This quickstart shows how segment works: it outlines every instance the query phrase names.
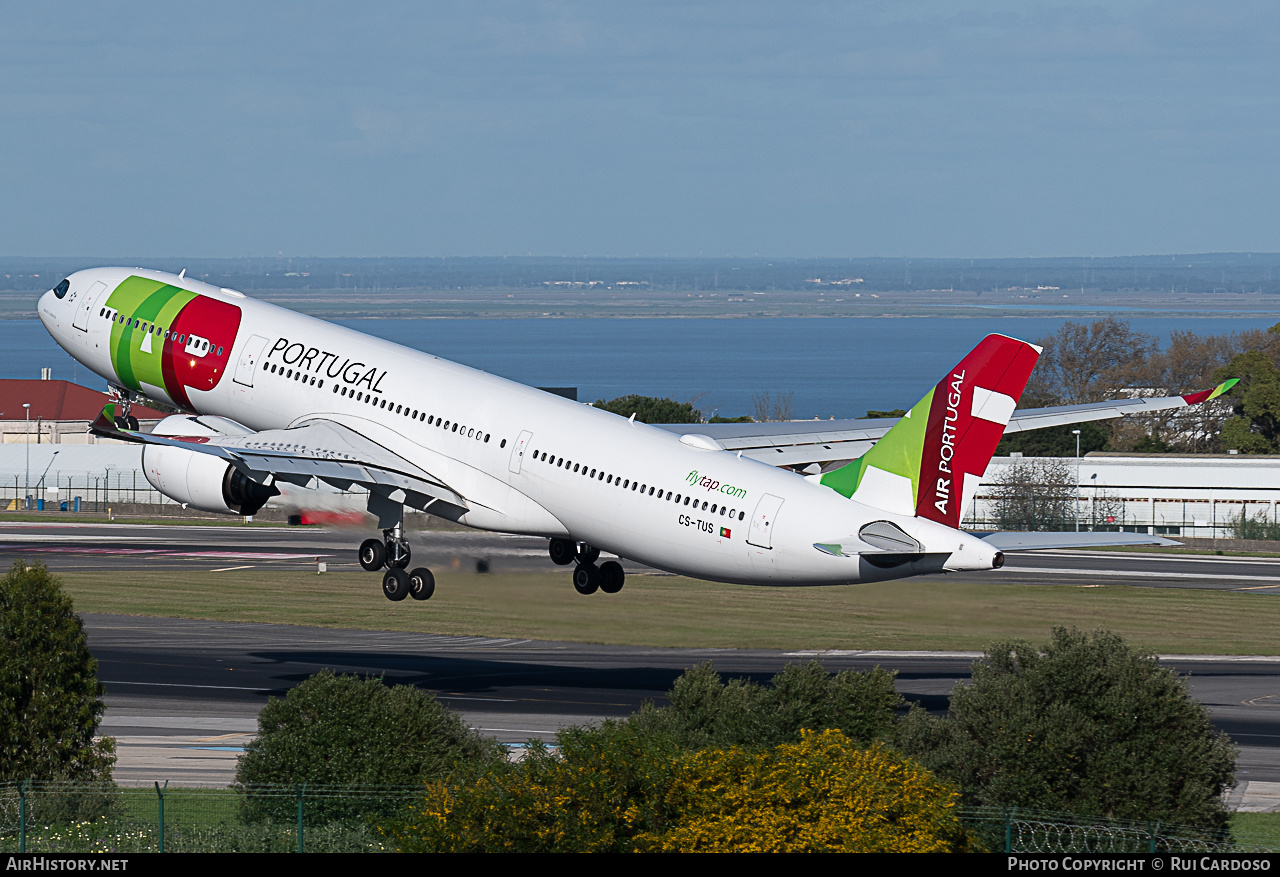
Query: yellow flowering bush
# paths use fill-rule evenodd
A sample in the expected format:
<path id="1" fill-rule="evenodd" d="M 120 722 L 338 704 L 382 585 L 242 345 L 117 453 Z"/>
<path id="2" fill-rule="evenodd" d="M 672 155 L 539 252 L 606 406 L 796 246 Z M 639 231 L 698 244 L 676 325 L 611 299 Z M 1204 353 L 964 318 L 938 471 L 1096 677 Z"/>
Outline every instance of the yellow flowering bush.
<path id="1" fill-rule="evenodd" d="M 968 849 L 969 841 L 956 815 L 957 792 L 914 762 L 876 743 L 867 750 L 856 750 L 840 730 L 803 731 L 800 742 L 762 751 L 708 749 L 687 755 L 678 767 L 670 791 L 673 800 L 671 825 L 664 831 L 640 834 L 636 848 L 658 851 L 760 852 L 842 851 L 847 852 L 947 852 Z"/>

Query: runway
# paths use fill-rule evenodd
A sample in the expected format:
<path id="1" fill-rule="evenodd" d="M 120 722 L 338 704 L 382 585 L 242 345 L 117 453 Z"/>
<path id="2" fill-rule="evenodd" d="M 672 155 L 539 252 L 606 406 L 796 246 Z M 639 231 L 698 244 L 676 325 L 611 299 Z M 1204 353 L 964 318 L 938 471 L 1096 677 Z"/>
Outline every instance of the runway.
<path id="1" fill-rule="evenodd" d="M 231 781 L 236 756 L 256 727 L 256 715 L 269 696 L 279 696 L 319 669 L 385 676 L 389 682 L 414 684 L 433 691 L 482 732 L 511 745 L 553 736 L 560 727 L 630 714 L 646 700 L 660 701 L 680 671 L 710 659 L 723 672 L 766 680 L 788 663 L 816 658 L 830 671 L 879 665 L 897 671 L 900 693 L 934 711 L 945 711 L 948 692 L 967 677 L 972 653 L 842 652 L 792 652 L 722 649 L 666 649 L 102 615 L 85 615 L 86 627 L 107 691 L 108 713 L 101 732 L 118 737 L 121 782 L 224 785 Z M 313 569 L 318 559 L 336 568 L 356 567 L 354 547 L 366 532 L 311 528 L 32 524 L 0 524 L 0 563 L 40 557 L 56 569 L 123 570 L 145 568 L 208 570 L 245 567 Z M 1238 796 L 1250 809 L 1280 809 L 1280 656 L 1245 658 L 1167 656 L 1163 662 L 1190 677 L 1192 694 L 1211 708 L 1215 723 L 1241 746 Z M 1153 555 L 1109 552 L 1046 552 L 1011 555 L 1005 569 L 990 574 L 994 580 L 1033 585 L 1078 584 L 1083 576 L 1136 586 L 1280 592 L 1280 559 Z M 544 540 L 464 531 L 411 532 L 415 563 L 456 568 L 486 561 L 494 571 L 552 571 Z"/>
<path id="2" fill-rule="evenodd" d="M 20 558 L 44 559 L 49 565 L 68 570 L 83 569 L 169 568 L 214 570 L 231 567 L 278 566 L 312 569 L 319 560 L 334 568 L 356 568 L 355 548 L 370 532 L 354 529 L 306 527 L 172 526 L 120 524 L 0 523 L 0 563 L 7 565 Z M 1080 584 L 1081 577 L 1138 587 L 1232 590 L 1280 593 L 1280 558 L 1230 557 L 1209 554 L 1179 555 L 1103 551 L 1009 552 L 1004 569 L 983 574 L 996 582 L 1039 585 Z M 484 562 L 494 571 L 550 571 L 556 569 L 547 556 L 545 539 L 459 530 L 422 530 L 408 533 L 415 563 L 438 569 L 468 567 Z M 629 571 L 647 570 L 645 566 L 623 561 Z"/>

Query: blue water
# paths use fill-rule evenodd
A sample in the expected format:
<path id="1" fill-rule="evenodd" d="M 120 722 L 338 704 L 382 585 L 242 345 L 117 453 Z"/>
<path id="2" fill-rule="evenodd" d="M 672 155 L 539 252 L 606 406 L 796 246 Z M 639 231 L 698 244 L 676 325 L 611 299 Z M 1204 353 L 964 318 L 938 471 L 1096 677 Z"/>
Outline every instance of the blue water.
<path id="1" fill-rule="evenodd" d="M 577 320 L 561 319 L 462 320 L 359 320 L 342 322 L 351 328 L 534 386 L 577 386 L 584 401 L 636 393 L 691 401 L 707 415 L 734 416 L 753 412 L 752 397 L 762 391 L 793 393 L 795 417 L 855 417 L 870 409 L 909 407 L 987 333 L 997 332 L 1031 341 L 1053 334 L 1064 321 L 1058 318 L 993 316 L 989 318 L 760 319 Z M 0 378 L 38 378 L 42 367 L 53 367 L 53 375 L 97 387 L 104 385 L 59 349 L 37 321 L 0 321 Z M 1187 329 L 1206 335 L 1270 327 L 1275 318 L 1131 317 L 1132 328 L 1166 339 L 1172 330 Z"/>

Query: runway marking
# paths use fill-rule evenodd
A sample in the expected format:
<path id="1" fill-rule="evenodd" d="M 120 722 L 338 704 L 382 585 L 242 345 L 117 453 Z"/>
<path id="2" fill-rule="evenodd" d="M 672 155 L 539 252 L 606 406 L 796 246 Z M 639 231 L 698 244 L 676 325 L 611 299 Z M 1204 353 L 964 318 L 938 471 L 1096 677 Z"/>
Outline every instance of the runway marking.
<path id="1" fill-rule="evenodd" d="M 333 557 L 337 555 L 310 551 L 303 553 L 224 551 L 219 550 L 181 551 L 166 549 L 122 548 L 101 548 L 70 546 L 50 547 L 33 547 L 24 545 L 0 544 L 0 552 L 9 551 L 17 551 L 34 553 L 127 556 L 175 557 L 204 559 L 249 560 L 312 560 L 316 557 Z"/>
<path id="2" fill-rule="evenodd" d="M 1277 584 L 1265 586 L 1258 586 L 1258 588 L 1269 588 L 1280 587 L 1280 577 L 1273 576 L 1237 575 L 1202 573 L 1163 572 L 1149 571 L 1091 570 L 1072 568 L 1026 567 L 1005 567 L 1014 572 L 1037 573 L 1084 576 L 1100 576 L 1122 578 L 1183 579 L 1235 581 L 1249 580 L 1254 581 L 1271 581 Z"/>
<path id="3" fill-rule="evenodd" d="M 1252 559 L 1248 557 L 1208 555 L 1185 555 L 1163 554 L 1151 552 L 1137 553 L 1097 552 L 1031 551 L 1024 554 L 1030 557 L 1065 557 L 1095 559 L 1122 560 L 1137 562 L 1158 560 L 1162 562 L 1197 563 L 1206 563 L 1269 566 L 1273 568 L 1280 564 L 1280 558 L 1262 559 Z"/>
<path id="4" fill-rule="evenodd" d="M 268 693 L 281 691 L 279 688 L 226 686 L 168 683 L 101 680 L 104 685 L 129 685 L 155 687 L 174 687 L 200 689 L 246 691 Z"/>
<path id="5" fill-rule="evenodd" d="M 255 568 L 251 565 L 244 565 L 242 566 L 237 566 L 215 569 L 209 571 L 211 572 L 219 572 L 241 570 Z"/>

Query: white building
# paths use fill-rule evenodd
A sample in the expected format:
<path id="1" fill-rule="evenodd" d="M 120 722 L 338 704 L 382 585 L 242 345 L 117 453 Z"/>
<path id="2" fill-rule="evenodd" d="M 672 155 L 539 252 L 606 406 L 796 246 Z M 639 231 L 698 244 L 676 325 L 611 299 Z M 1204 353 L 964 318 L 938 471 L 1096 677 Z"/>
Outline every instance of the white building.
<path id="1" fill-rule="evenodd" d="M 1078 459 L 1077 498 L 1080 521 L 1103 523 L 1158 535 L 1227 538 L 1237 534 L 1229 522 L 1245 518 L 1273 523 L 1280 521 L 1280 455 L 1203 455 L 1187 456 L 1167 454 L 1139 455 L 1095 452 Z M 998 457 L 991 460 L 965 525 L 979 527 L 993 518 L 991 486 L 1008 467 L 1019 464 L 1017 457 Z M 1064 460 L 1074 470 L 1077 464 L 1074 458 Z M 1116 519 L 1106 522 L 1107 513 Z"/>

